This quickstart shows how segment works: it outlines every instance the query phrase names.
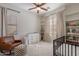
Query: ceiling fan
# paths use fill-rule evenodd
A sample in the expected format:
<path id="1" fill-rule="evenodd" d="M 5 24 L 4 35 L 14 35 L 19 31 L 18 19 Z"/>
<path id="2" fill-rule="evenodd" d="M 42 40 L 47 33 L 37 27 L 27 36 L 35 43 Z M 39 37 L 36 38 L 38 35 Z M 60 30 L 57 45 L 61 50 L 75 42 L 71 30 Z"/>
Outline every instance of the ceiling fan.
<path id="1" fill-rule="evenodd" d="M 33 3 L 33 5 L 35 5 L 35 7 L 32 8 L 29 8 L 28 10 L 33 10 L 33 9 L 37 9 L 37 13 L 39 13 L 40 11 L 39 9 L 44 10 L 44 11 L 48 11 L 48 8 L 45 8 L 41 6 L 45 5 L 46 3 Z M 39 9 L 38 9 L 39 8 Z"/>

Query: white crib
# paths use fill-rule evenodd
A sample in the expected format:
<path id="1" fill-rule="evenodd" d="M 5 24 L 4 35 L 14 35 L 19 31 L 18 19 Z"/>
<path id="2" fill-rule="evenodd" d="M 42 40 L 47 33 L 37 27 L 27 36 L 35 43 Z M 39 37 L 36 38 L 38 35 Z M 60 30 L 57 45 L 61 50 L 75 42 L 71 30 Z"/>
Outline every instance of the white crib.
<path id="1" fill-rule="evenodd" d="M 53 54 L 53 45 L 54 44 L 43 41 L 41 41 L 41 37 L 39 33 L 35 32 L 34 33 L 30 33 L 28 34 L 26 39 L 29 39 L 25 41 L 28 42 L 27 47 L 27 51 L 26 55 L 33 56 L 52 56 Z"/>

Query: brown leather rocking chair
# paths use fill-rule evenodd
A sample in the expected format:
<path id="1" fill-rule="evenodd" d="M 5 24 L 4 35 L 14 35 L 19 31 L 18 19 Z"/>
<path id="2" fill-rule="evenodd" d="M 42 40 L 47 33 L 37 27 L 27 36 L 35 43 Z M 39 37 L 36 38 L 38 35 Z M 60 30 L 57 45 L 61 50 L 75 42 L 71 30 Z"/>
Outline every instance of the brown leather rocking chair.
<path id="1" fill-rule="evenodd" d="M 16 40 L 15 41 L 14 36 L 6 36 L 4 37 L 0 37 L 0 51 L 5 54 L 11 54 L 13 49 L 17 46 L 23 43 L 22 42 L 21 40 Z"/>

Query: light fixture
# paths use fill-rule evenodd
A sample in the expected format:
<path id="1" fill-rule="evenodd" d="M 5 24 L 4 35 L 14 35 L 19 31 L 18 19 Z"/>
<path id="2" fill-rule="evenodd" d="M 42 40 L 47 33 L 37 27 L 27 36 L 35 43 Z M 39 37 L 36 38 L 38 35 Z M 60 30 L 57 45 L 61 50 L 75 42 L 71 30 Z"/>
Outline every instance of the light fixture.
<path id="1" fill-rule="evenodd" d="M 36 9 L 37 13 L 39 13 L 39 11 L 44 10 L 44 11 L 48 11 L 48 8 L 45 8 L 43 5 L 47 4 L 45 3 L 34 3 L 32 4 L 36 6 L 32 8 L 27 9 L 29 10 Z"/>

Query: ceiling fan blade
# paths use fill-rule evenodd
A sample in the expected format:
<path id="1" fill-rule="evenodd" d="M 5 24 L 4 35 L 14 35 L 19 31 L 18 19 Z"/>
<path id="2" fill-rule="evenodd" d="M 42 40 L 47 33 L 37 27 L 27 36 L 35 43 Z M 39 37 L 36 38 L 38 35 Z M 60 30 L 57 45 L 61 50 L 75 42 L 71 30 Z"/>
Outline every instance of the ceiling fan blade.
<path id="1" fill-rule="evenodd" d="M 38 6 L 38 4 L 36 3 L 32 3 L 36 6 Z"/>
<path id="2" fill-rule="evenodd" d="M 39 7 L 45 5 L 47 3 L 32 3 L 36 6 Z"/>
<path id="3" fill-rule="evenodd" d="M 33 7 L 35 8 L 29 8 L 28 10 L 36 9 L 38 7 Z"/>
<path id="4" fill-rule="evenodd" d="M 46 4 L 47 3 L 42 3 L 38 6 L 42 6 Z"/>
<path id="5" fill-rule="evenodd" d="M 43 10 L 48 11 L 48 9 L 41 7 L 39 7 Z"/>

